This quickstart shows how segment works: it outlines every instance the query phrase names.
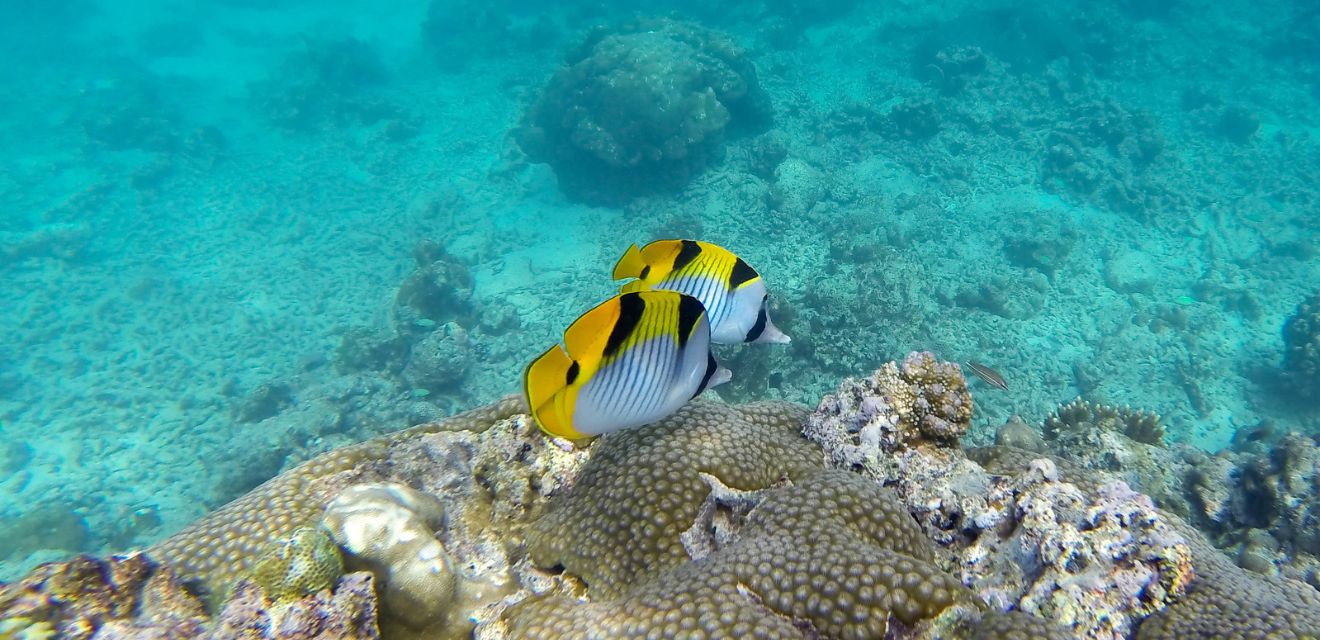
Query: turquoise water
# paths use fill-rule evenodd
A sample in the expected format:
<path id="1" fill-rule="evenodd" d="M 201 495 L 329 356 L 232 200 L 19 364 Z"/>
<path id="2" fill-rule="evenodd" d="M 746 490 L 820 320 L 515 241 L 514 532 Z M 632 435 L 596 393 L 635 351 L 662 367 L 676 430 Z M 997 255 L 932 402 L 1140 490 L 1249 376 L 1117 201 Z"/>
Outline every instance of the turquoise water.
<path id="1" fill-rule="evenodd" d="M 1009 382 L 1007 392 L 975 385 L 981 439 L 1014 413 L 1035 424 L 1072 397 L 1144 407 L 1165 416 L 1171 439 L 1219 451 L 1240 428 L 1320 433 L 1320 414 L 1280 381 L 1284 322 L 1320 284 L 1320 16 L 1304 2 L 1146 3 L 869 2 L 613 3 L 295 2 L 106 2 L 62 0 L 38 5 L 3 0 L 0 20 L 0 328 L 0 578 L 79 551 L 104 552 L 149 544 L 297 462 L 334 447 L 477 405 L 518 389 L 522 368 L 583 311 L 614 292 L 609 270 L 629 244 L 667 237 L 696 237 L 733 249 L 766 276 L 776 320 L 795 343 L 716 350 L 735 377 L 717 392 L 726 399 L 785 398 L 810 403 L 839 382 L 917 349 L 995 366 Z M 661 172 L 630 173 L 533 161 L 527 113 L 594 24 L 624 24 L 635 15 L 679 15 L 704 28 L 689 47 L 708 57 L 727 36 L 755 70 L 765 114 L 737 110 Z M 649 62 L 683 50 L 662 47 Z"/>

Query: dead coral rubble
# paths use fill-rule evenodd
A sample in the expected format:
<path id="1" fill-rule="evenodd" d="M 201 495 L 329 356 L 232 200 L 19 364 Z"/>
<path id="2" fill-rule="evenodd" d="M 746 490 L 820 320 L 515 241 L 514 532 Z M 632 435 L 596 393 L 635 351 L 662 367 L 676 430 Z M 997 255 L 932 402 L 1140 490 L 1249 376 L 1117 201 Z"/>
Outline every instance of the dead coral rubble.
<path id="1" fill-rule="evenodd" d="M 934 438 L 919 429 L 900 426 L 928 424 L 932 414 L 948 425 L 936 433 L 962 433 L 970 423 L 971 403 L 958 365 L 937 362 L 931 354 L 911 354 L 902 368 L 887 364 L 866 380 L 846 379 L 835 393 L 827 395 L 806 423 L 805 434 L 822 446 L 834 467 L 854 468 L 894 489 L 930 539 L 952 555 L 945 568 L 954 572 L 984 600 L 999 609 L 1018 609 L 1063 623 L 1081 638 L 1128 638 L 1142 618 L 1178 599 L 1192 577 L 1191 555 L 1185 542 L 1164 521 L 1149 499 L 1119 482 L 1099 487 L 1082 487 L 1062 480 L 1052 460 L 1024 460 L 1018 465 L 989 472 L 959 448 L 956 438 Z M 922 398 L 925 402 L 895 401 L 904 398 Z"/>

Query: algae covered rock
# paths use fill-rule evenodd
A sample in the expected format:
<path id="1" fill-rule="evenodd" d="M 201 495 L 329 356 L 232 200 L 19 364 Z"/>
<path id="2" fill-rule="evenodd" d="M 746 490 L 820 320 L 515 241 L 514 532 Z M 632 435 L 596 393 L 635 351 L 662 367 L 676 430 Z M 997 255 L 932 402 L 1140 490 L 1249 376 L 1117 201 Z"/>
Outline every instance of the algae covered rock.
<path id="1" fill-rule="evenodd" d="M 727 132 L 762 130 L 769 120 L 768 100 L 759 86 L 752 62 L 725 36 L 690 24 L 667 20 L 649 20 L 594 31 L 570 56 L 527 111 L 515 135 L 521 148 L 533 161 L 551 164 L 566 195 L 589 202 L 620 203 L 650 191 L 681 186 L 719 151 Z"/>

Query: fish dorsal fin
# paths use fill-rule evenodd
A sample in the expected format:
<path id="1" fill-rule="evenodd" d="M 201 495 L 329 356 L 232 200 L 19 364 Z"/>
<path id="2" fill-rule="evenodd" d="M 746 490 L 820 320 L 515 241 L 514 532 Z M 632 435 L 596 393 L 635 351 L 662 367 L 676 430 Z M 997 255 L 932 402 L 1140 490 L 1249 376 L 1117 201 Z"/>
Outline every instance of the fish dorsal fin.
<path id="1" fill-rule="evenodd" d="M 548 433 L 568 437 L 572 432 L 571 427 L 566 430 L 554 400 L 557 393 L 574 382 L 580 372 L 578 364 L 569 357 L 559 345 L 554 345 L 528 365 L 524 373 L 524 391 L 531 414 L 539 426 Z"/>
<path id="2" fill-rule="evenodd" d="M 585 364 L 591 363 L 593 372 L 602 355 L 607 339 L 615 328 L 620 317 L 621 309 L 620 301 L 623 296 L 616 296 L 598 305 L 585 313 L 572 323 L 564 333 L 564 343 L 568 356 Z"/>
<path id="3" fill-rule="evenodd" d="M 643 280 L 638 279 L 629 282 L 621 286 L 620 291 L 621 294 L 648 291 L 652 290 L 652 287 Z"/>
<path id="4" fill-rule="evenodd" d="M 618 280 L 628 278 L 638 278 L 642 277 L 643 272 L 649 268 L 641 249 L 635 244 L 631 244 L 616 264 L 613 271 L 613 279 Z"/>

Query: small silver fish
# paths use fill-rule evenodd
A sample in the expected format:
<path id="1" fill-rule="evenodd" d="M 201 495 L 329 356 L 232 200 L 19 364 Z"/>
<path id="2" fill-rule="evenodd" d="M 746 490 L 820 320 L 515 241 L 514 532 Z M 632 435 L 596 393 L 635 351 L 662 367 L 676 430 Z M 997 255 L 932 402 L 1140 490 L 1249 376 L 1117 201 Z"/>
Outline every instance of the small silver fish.
<path id="1" fill-rule="evenodd" d="M 991 386 L 1001 390 L 1008 390 L 1007 384 L 1004 378 L 996 371 L 982 364 L 969 360 L 966 364 L 976 376 Z"/>

